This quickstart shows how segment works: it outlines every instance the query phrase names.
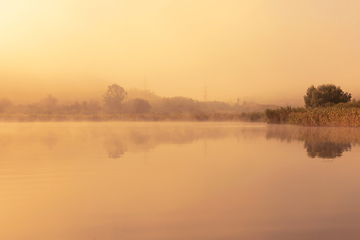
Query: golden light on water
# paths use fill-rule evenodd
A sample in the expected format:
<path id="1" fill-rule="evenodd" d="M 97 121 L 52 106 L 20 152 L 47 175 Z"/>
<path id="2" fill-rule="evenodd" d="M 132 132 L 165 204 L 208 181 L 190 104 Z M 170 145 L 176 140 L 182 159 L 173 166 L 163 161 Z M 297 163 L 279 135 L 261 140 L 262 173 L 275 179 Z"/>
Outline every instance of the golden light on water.
<path id="1" fill-rule="evenodd" d="M 0 239 L 72 240 L 85 239 L 109 240 L 116 239 L 274 239 L 278 240 L 297 239 L 359 239 L 360 212 L 359 173 L 360 132 L 355 128 L 303 127 L 265 124 L 265 120 L 280 122 L 291 118 L 312 127 L 314 122 L 334 126 L 357 126 L 358 101 L 341 105 L 350 108 L 330 111 L 295 109 L 300 115 L 290 115 L 291 109 L 268 111 L 282 105 L 302 106 L 305 91 L 310 85 L 334 84 L 356 99 L 360 99 L 360 1 L 314 0 L 297 1 L 279 0 L 150 0 L 62 0 L 0 0 Z M 303 112 L 314 113 L 311 118 Z"/>
<path id="2" fill-rule="evenodd" d="M 238 238 L 243 239 L 314 239 L 346 236 L 355 240 L 360 234 L 358 227 L 360 221 L 358 204 L 360 197 L 358 189 L 359 177 L 358 173 L 359 135 L 351 129 L 311 128 L 280 126 L 268 127 L 264 124 L 223 123 L 114 123 L 0 123 L 0 130 L 0 204 L 0 237 L 7 239 L 101 239 L 210 239 Z M 303 141 L 315 142 L 320 138 L 329 143 L 350 143 L 352 149 L 329 161 L 320 157 L 308 159 Z"/>

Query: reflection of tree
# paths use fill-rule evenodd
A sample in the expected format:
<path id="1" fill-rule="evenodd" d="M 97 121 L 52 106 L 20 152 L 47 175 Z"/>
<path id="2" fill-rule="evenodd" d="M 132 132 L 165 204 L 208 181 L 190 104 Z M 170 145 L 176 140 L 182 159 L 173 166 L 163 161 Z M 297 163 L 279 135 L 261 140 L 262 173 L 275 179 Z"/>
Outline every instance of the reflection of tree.
<path id="1" fill-rule="evenodd" d="M 56 144 L 57 146 L 58 140 L 55 134 L 54 133 L 50 133 L 46 135 L 41 139 L 41 140 L 44 145 L 48 147 L 46 148 L 52 149 Z"/>
<path id="2" fill-rule="evenodd" d="M 121 157 L 127 150 L 127 148 L 122 141 L 117 138 L 113 137 L 105 141 L 104 145 L 108 152 L 108 157 L 116 159 Z"/>
<path id="3" fill-rule="evenodd" d="M 304 146 L 304 148 L 306 148 L 308 156 L 312 158 L 318 157 L 320 158 L 333 159 L 337 157 L 341 157 L 343 152 L 346 151 L 350 151 L 351 149 L 351 144 L 349 143 L 345 143 L 325 142 L 321 142 L 305 141 Z"/>
<path id="4" fill-rule="evenodd" d="M 117 158 L 119 157 L 129 150 L 132 152 L 145 152 L 155 148 L 159 145 L 166 144 L 186 144 L 203 139 L 220 139 L 233 136 L 237 138 L 240 136 L 247 139 L 248 138 L 258 137 L 264 133 L 265 128 L 253 127 L 243 127 L 236 124 L 232 125 L 226 124 L 226 127 L 214 127 L 213 124 L 197 123 L 145 123 L 147 124 L 133 123 L 129 124 L 125 123 L 123 124 L 118 124 L 107 131 L 100 131 L 98 137 L 104 138 L 104 147 L 107 151 L 110 158 Z"/>
<path id="5" fill-rule="evenodd" d="M 333 159 L 337 157 L 341 157 L 343 152 L 347 151 L 351 151 L 351 146 L 356 145 L 360 143 L 360 129 L 348 128 L 315 127 L 309 127 L 287 126 L 279 125 L 281 126 L 272 126 L 268 127 L 266 138 L 269 139 L 278 139 L 281 141 L 285 141 L 290 142 L 294 140 L 297 141 L 304 141 L 304 147 L 307 151 L 309 157 L 313 158 L 317 157 L 320 158 Z"/>

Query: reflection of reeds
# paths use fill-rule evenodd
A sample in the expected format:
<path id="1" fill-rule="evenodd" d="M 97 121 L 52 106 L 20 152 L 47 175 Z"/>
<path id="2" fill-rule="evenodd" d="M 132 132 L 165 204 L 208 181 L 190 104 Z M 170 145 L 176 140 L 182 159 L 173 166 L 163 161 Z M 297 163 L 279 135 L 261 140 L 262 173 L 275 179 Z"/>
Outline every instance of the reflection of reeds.
<path id="1" fill-rule="evenodd" d="M 286 123 L 299 125 L 306 126 L 325 126 L 356 127 L 360 127 L 360 108 L 341 108 L 337 107 L 321 108 L 312 109 L 296 108 L 292 108 L 288 107 L 274 110 L 267 110 L 266 112 L 268 119 L 268 123 Z"/>
<path id="2" fill-rule="evenodd" d="M 360 144 L 360 129 L 356 128 L 339 128 L 321 127 L 317 128 L 307 127 L 299 127 L 287 125 L 288 126 L 269 126 L 266 136 L 267 139 L 279 139 L 282 141 L 286 141 L 290 142 L 294 140 L 304 142 L 304 148 L 307 150 L 308 156 L 312 158 L 317 157 L 321 158 L 332 159 L 337 157 L 341 157 L 343 152 L 351 150 L 351 146 Z"/>
<path id="3" fill-rule="evenodd" d="M 0 114 L 0 121 L 5 122 L 33 122 L 37 121 L 42 122 L 82 121 L 98 122 L 105 121 L 189 121 L 193 122 L 214 121 L 235 121 L 258 122 L 265 122 L 266 120 L 265 114 L 261 112 L 256 112 L 254 113 L 207 113 L 185 114 Z"/>
<path id="4" fill-rule="evenodd" d="M 269 126 L 266 137 L 269 139 L 273 138 L 278 139 L 282 141 L 290 141 L 295 140 L 299 141 L 326 142 L 343 143 L 360 144 L 360 129 L 354 128 L 333 128 L 327 127 L 315 128 L 307 127 L 285 126 Z"/>

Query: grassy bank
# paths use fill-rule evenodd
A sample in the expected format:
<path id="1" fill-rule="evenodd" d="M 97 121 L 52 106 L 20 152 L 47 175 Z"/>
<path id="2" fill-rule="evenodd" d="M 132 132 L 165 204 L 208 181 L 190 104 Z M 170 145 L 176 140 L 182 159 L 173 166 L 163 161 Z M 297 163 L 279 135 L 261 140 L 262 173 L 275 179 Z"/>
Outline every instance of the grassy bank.
<path id="1" fill-rule="evenodd" d="M 252 113 L 208 113 L 186 114 L 0 114 L 0 122 L 44 122 L 85 121 L 99 122 L 110 121 L 185 121 L 202 122 L 207 121 L 211 121 L 215 122 L 220 121 L 233 121 L 256 122 L 266 122 L 266 117 L 264 112 L 256 112 Z"/>
<path id="2" fill-rule="evenodd" d="M 354 107 L 349 107 L 346 105 L 341 106 L 337 106 L 321 108 L 310 109 L 300 108 L 292 108 L 290 107 L 273 110 L 266 109 L 266 115 L 268 119 L 268 123 L 278 123 L 293 124 L 305 126 L 320 126 L 353 127 L 360 127 L 360 108 Z"/>
<path id="3" fill-rule="evenodd" d="M 187 122 L 215 122 L 230 121 L 253 122 L 266 122 L 273 124 L 292 124 L 306 126 L 330 126 L 353 127 L 360 127 L 360 108 L 354 107 L 336 107 L 331 107 L 310 109 L 302 108 L 293 108 L 289 107 L 272 110 L 268 109 L 264 112 L 242 113 L 206 113 L 184 114 L 96 114 L 11 114 L 0 114 L 0 122 L 82 122 L 95 122 L 118 121 L 154 121 L 167 122 L 172 121 Z"/>

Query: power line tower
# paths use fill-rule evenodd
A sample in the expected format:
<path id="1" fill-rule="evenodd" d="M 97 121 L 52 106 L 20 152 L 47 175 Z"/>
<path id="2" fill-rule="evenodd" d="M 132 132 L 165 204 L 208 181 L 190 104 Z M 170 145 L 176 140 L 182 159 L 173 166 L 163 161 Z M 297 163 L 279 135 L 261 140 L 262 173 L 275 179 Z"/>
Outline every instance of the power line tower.
<path id="1" fill-rule="evenodd" d="M 207 102 L 207 97 L 208 99 L 207 92 L 207 86 L 205 82 L 204 93 L 204 102 Z"/>

